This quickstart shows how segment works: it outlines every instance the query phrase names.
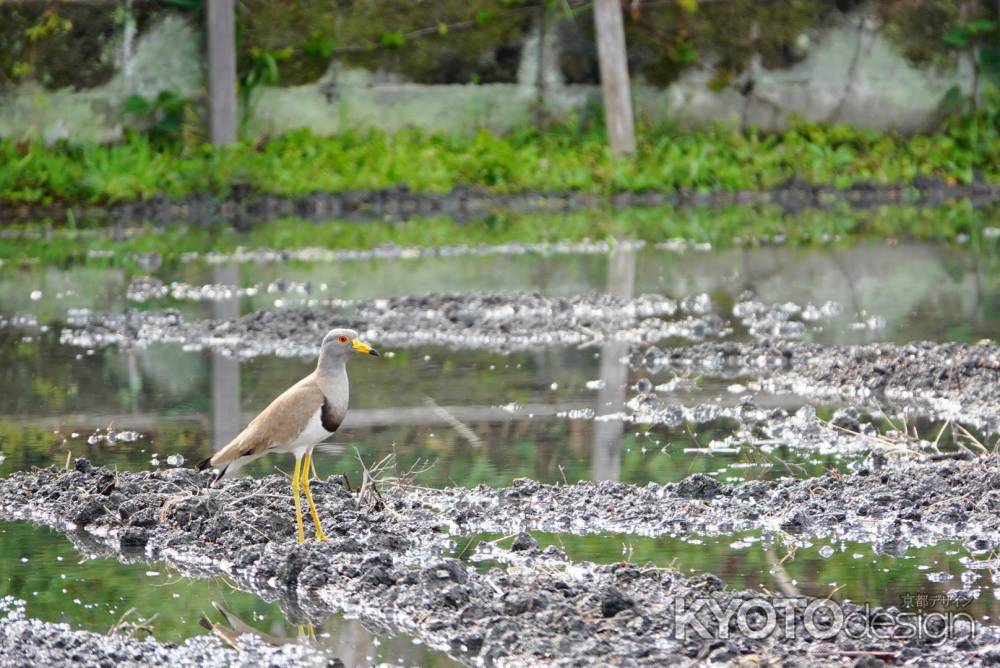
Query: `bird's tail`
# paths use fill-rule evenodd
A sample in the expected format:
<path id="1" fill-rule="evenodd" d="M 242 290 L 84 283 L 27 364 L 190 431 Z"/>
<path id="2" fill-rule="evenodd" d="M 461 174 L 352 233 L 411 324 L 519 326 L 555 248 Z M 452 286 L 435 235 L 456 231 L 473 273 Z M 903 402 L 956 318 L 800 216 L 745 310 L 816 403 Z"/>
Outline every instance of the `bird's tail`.
<path id="1" fill-rule="evenodd" d="M 228 475 L 234 475 L 239 467 L 238 462 L 234 460 L 218 468 L 215 475 L 208 484 L 213 485 Z M 196 470 L 203 471 L 211 467 L 212 456 L 203 460 L 196 465 Z"/>

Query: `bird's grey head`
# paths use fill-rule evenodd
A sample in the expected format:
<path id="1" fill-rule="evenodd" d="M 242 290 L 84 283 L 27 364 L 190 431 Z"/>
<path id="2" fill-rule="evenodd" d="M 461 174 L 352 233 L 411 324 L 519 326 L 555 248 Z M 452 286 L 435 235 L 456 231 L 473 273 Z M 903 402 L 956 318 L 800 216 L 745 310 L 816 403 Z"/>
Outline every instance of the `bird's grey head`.
<path id="1" fill-rule="evenodd" d="M 376 356 L 380 354 L 358 338 L 358 334 L 355 330 L 343 328 L 330 330 L 322 341 L 320 353 L 320 364 L 328 363 L 335 360 L 345 361 L 351 352 Z"/>

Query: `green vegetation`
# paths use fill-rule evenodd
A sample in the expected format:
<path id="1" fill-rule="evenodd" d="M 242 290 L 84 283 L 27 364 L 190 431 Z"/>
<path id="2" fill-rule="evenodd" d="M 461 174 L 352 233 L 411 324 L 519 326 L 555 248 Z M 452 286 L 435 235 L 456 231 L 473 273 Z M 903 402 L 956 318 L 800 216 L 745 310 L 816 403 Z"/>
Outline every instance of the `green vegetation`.
<path id="1" fill-rule="evenodd" d="M 641 133 L 638 155 L 631 159 L 611 156 L 602 132 L 560 127 L 545 132 L 528 127 L 501 137 L 483 130 L 471 136 L 432 134 L 413 129 L 390 134 L 372 130 L 322 138 L 302 130 L 262 143 L 245 143 L 223 149 L 177 141 L 164 150 L 161 139 L 132 133 L 120 144 L 104 146 L 0 140 L 0 204 L 104 204 L 163 195 L 178 197 L 198 193 L 227 194 L 234 186 L 244 185 L 257 192 L 287 195 L 407 186 L 418 192 L 445 192 L 459 186 L 479 187 L 499 193 L 539 190 L 569 190 L 596 193 L 687 188 L 728 191 L 772 188 L 792 178 L 844 187 L 857 182 L 906 183 L 921 175 L 967 184 L 978 178 L 997 179 L 1000 172 L 1000 93 L 993 89 L 989 103 L 972 114 L 954 118 L 937 134 L 906 137 L 849 127 L 798 123 L 780 135 L 720 127 L 695 132 L 673 128 L 650 128 Z"/>
<path id="2" fill-rule="evenodd" d="M 228 253 L 240 248 L 294 249 L 308 247 L 366 249 L 389 245 L 430 247 L 461 244 L 529 243 L 589 239 L 642 239 L 652 243 L 679 238 L 720 247 L 781 236 L 790 245 L 825 243 L 838 239 L 846 243 L 865 238 L 910 238 L 951 241 L 967 236 L 972 246 L 996 244 L 981 234 L 984 228 L 998 224 L 996 208 L 975 208 L 966 201 L 940 207 L 895 206 L 861 211 L 840 210 L 811 210 L 792 216 L 775 206 L 732 206 L 719 209 L 669 208 L 602 210 L 560 214 L 496 215 L 465 224 L 446 218 L 416 218 L 397 223 L 313 222 L 295 219 L 269 221 L 242 233 L 223 223 L 209 227 L 174 225 L 161 228 L 146 225 L 121 239 L 107 230 L 71 226 L 53 229 L 38 224 L 11 228 L 0 239 L 0 262 L 29 263 L 62 266 L 80 263 L 140 268 L 142 254 L 158 253 L 165 265 L 178 264 L 185 253 Z"/>

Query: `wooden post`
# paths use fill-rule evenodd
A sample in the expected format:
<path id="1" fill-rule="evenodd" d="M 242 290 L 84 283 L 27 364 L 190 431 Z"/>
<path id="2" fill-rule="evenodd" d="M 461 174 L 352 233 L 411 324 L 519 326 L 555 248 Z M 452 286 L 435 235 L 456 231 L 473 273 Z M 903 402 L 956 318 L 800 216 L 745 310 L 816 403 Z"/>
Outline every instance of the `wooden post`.
<path id="1" fill-rule="evenodd" d="M 614 153 L 621 154 L 631 154 L 635 152 L 635 135 L 621 6 L 619 0 L 594 0 L 594 15 L 606 126 L 610 145 Z"/>
<path id="2" fill-rule="evenodd" d="M 213 145 L 220 146 L 236 142 L 236 96 L 237 90 L 234 0 L 205 0 L 207 42 L 208 72 L 208 105 L 210 135 Z"/>

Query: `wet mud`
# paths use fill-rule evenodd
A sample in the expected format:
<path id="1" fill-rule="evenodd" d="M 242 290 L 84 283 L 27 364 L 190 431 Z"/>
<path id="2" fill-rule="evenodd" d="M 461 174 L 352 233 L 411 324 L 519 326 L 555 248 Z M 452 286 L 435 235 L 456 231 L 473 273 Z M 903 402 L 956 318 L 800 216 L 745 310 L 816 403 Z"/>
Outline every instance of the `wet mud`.
<path id="1" fill-rule="evenodd" d="M 908 548 L 933 545 L 946 540 L 962 541 L 971 552 L 985 553 L 1000 546 L 1000 462 L 992 456 L 965 461 L 889 461 L 876 455 L 852 473 L 835 472 L 808 479 L 753 480 L 735 484 L 724 484 L 700 473 L 676 483 L 637 485 L 615 482 L 583 482 L 570 485 L 547 485 L 523 479 L 504 489 L 493 488 L 422 490 L 412 494 L 445 515 L 455 530 L 460 533 L 530 531 L 659 536 L 729 535 L 736 532 L 760 530 L 794 543 L 819 538 L 869 543 L 881 554 L 902 555 Z M 1000 566 L 1000 562 L 986 558 L 976 567 L 987 570 Z"/>
<path id="2" fill-rule="evenodd" d="M 385 484 L 380 496 L 361 499 L 337 476 L 312 486 L 330 542 L 298 544 L 293 537 L 292 504 L 285 478 L 232 480 L 206 493 L 204 476 L 193 471 L 117 472 L 78 459 L 70 470 L 53 467 L 32 472 L 17 472 L 0 482 L 0 517 L 46 524 L 66 533 L 81 552 L 137 561 L 163 561 L 187 576 L 226 576 L 240 588 L 280 602 L 292 622 L 317 621 L 334 610 L 345 612 L 386 631 L 404 632 L 468 664 L 489 665 L 671 665 L 702 658 L 724 664 L 847 665 L 857 660 L 893 659 L 907 665 L 990 665 L 1000 658 L 1000 629 L 978 624 L 963 626 L 945 640 L 906 636 L 889 611 L 843 604 L 857 628 L 843 626 L 834 635 L 816 631 L 808 597 L 789 599 L 752 591 L 730 591 L 711 573 L 689 578 L 671 570 L 624 563 L 604 565 L 569 561 L 557 547 L 540 549 L 525 529 L 540 525 L 578 532 L 588 527 L 688 531 L 723 520 L 777 523 L 774 529 L 800 536 L 817 526 L 848 525 L 874 518 L 889 527 L 938 523 L 955 527 L 987 523 L 962 505 L 974 494 L 991 504 L 1000 477 L 994 466 L 951 462 L 808 481 L 722 485 L 698 475 L 673 485 L 637 487 L 615 483 L 548 486 L 523 480 L 506 489 L 432 490 Z M 0 642 L 29 657 L 34 648 L 48 652 L 72 651 L 87 659 L 140 652 L 133 642 L 70 631 L 64 626 L 27 621 L 15 614 L 0 635 Z M 776 608 L 780 634 L 761 637 L 717 624 L 711 609 L 737 609 L 744 604 Z M 491 543 L 482 554 L 498 565 L 485 572 L 453 556 L 453 537 L 486 529 L 517 536 L 508 549 Z M 152 656 L 184 663 L 218 650 L 208 640 L 193 640 L 180 647 L 151 648 Z M 900 517 L 905 506 L 915 506 L 922 517 Z M 878 636 L 866 630 L 875 616 L 881 618 Z M 750 614 L 751 624 L 768 620 Z"/>
<path id="3" fill-rule="evenodd" d="M 750 379 L 749 389 L 773 393 L 791 393 L 808 398 L 851 402 L 874 407 L 890 406 L 915 414 L 963 422 L 993 433 L 1000 432 L 1000 413 L 996 408 L 1000 400 L 1000 345 L 985 340 L 975 344 L 918 342 L 903 344 L 882 343 L 848 346 L 824 346 L 810 343 L 775 341 L 710 343 L 662 350 L 654 347 L 632 353 L 631 363 L 652 373 L 683 374 L 699 373 L 721 378 Z M 655 411 L 657 398 L 650 396 L 649 407 Z"/>
<path id="4" fill-rule="evenodd" d="M 89 348 L 108 345 L 143 346 L 158 342 L 180 343 L 187 349 L 213 348 L 244 358 L 268 354 L 283 356 L 316 356 L 323 333 L 334 327 L 351 327 L 382 346 L 406 348 L 425 345 L 440 345 L 455 349 L 521 350 L 541 346 L 588 346 L 613 340 L 640 344 L 668 339 L 700 340 L 725 333 L 723 319 L 710 312 L 707 299 L 678 301 L 655 294 L 629 298 L 596 293 L 570 297 L 552 297 L 535 294 L 484 294 L 437 294 L 357 301 L 327 300 L 323 307 L 294 307 L 256 312 L 234 320 L 188 320 L 177 310 L 150 311 L 131 310 L 123 314 L 97 314 L 75 317 L 75 326 L 61 330 L 61 343 Z"/>

